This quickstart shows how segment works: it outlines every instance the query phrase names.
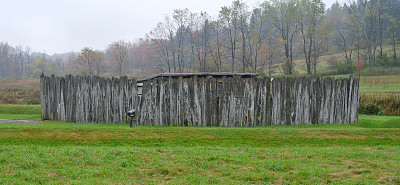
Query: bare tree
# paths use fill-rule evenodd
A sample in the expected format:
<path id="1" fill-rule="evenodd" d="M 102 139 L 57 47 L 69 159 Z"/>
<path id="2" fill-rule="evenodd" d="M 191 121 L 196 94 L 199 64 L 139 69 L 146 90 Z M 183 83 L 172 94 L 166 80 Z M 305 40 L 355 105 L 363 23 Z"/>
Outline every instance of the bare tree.
<path id="1" fill-rule="evenodd" d="M 25 63 L 24 52 L 22 48 L 22 46 L 17 46 L 14 51 L 14 55 L 15 65 L 16 63 L 19 67 L 18 68 L 18 74 L 19 78 L 24 78 Z"/>
<path id="2" fill-rule="evenodd" d="M 386 11 L 384 6 L 385 0 L 377 0 L 376 10 L 377 18 L 378 26 L 377 24 L 378 34 L 378 43 L 377 43 L 379 47 L 379 55 L 381 59 L 383 57 L 383 53 L 384 35 L 387 19 L 387 17 L 385 13 L 384 12 Z"/>
<path id="3" fill-rule="evenodd" d="M 222 24 L 223 22 L 224 29 L 223 33 L 224 33 L 226 37 L 228 42 L 228 46 L 225 48 L 228 48 L 230 53 L 231 63 L 231 71 L 234 72 L 235 70 L 235 63 L 237 46 L 238 40 L 237 35 L 239 31 L 239 27 L 240 21 L 238 12 L 232 7 L 224 7 L 220 10 L 219 17 Z"/>
<path id="4" fill-rule="evenodd" d="M 251 49 L 248 47 L 251 47 L 251 43 L 247 43 L 248 39 L 250 39 L 251 41 L 249 28 L 249 15 L 248 8 L 246 4 L 238 0 L 233 2 L 233 11 L 237 12 L 239 19 L 239 27 L 241 39 L 241 52 L 242 72 L 245 72 L 247 65 L 248 64 L 251 57 L 251 53 L 249 53 Z"/>
<path id="5" fill-rule="evenodd" d="M 122 40 L 120 40 L 115 42 L 114 42 L 108 46 L 107 51 L 107 52 L 110 56 L 112 61 L 113 62 L 118 73 L 121 77 L 123 74 L 123 70 L 127 62 L 127 57 L 129 48 L 129 44 Z"/>
<path id="6" fill-rule="evenodd" d="M 172 61 L 173 71 L 174 73 L 177 72 L 177 59 L 176 55 L 177 51 L 177 46 L 175 43 L 175 33 L 176 33 L 178 28 L 176 27 L 174 23 L 169 17 L 165 16 L 165 29 L 167 30 L 168 36 L 168 48 L 170 48 L 171 52 Z"/>
<path id="7" fill-rule="evenodd" d="M 269 16 L 271 17 L 272 21 L 271 21 L 274 26 L 279 32 L 281 41 L 280 41 L 284 48 L 285 54 L 285 73 L 292 74 L 293 66 L 293 47 L 294 39 L 298 30 L 298 25 L 299 5 L 298 0 L 271 0 L 272 3 L 269 7 Z"/>
<path id="8" fill-rule="evenodd" d="M 268 62 L 268 73 L 269 77 L 271 77 L 274 69 L 280 67 L 277 65 L 278 66 L 273 66 L 274 60 L 276 57 L 279 51 L 279 42 L 277 38 L 279 37 L 275 30 L 272 29 L 267 33 L 269 38 L 265 39 L 265 43 L 266 50 L 265 48 L 266 54 L 265 52 L 266 58 L 265 56 L 265 61 Z M 265 63 L 264 64 L 265 66 Z"/>
<path id="9" fill-rule="evenodd" d="M 201 14 L 191 13 L 190 18 L 189 29 L 190 27 L 190 45 L 191 61 L 189 69 L 191 69 L 191 65 L 196 63 L 197 62 L 198 62 L 200 71 L 204 72 L 208 71 L 207 66 L 207 61 L 209 52 L 210 42 L 210 25 L 209 21 L 210 17 L 207 13 L 203 12 L 199 13 Z"/>
<path id="10" fill-rule="evenodd" d="M 153 32 L 152 30 L 148 36 L 147 36 L 150 41 L 152 48 L 154 54 L 150 57 L 150 60 L 154 62 L 160 69 L 165 64 L 167 68 L 169 73 L 171 73 L 171 58 L 170 60 L 171 54 L 169 44 L 168 35 L 169 37 L 166 27 L 165 23 L 159 22 Z"/>
<path id="11" fill-rule="evenodd" d="M 390 33 L 391 37 L 391 41 L 392 49 L 393 55 L 392 53 L 393 61 L 396 62 L 397 60 L 396 46 L 397 38 L 399 37 L 395 37 L 399 34 L 400 26 L 400 20 L 396 20 L 395 18 L 391 17 L 389 19 L 390 23 L 391 21 L 391 26 L 389 28 Z"/>
<path id="12" fill-rule="evenodd" d="M 319 0 L 300 0 L 300 9 L 299 28 L 302 36 L 303 44 L 303 48 L 304 56 L 307 68 L 307 73 L 311 75 L 311 63 L 312 53 L 318 53 L 316 46 L 319 44 L 316 44 L 315 36 L 317 31 L 317 27 L 322 18 L 324 14 L 325 5 Z"/>
<path id="13" fill-rule="evenodd" d="M 372 71 L 375 63 L 376 50 L 377 50 L 379 38 L 379 33 L 378 35 L 379 30 L 378 19 L 379 3 L 375 0 L 358 0 L 357 2 L 353 0 L 349 0 L 349 3 L 351 15 L 359 34 L 358 39 L 358 45 L 359 49 L 363 48 L 363 58 L 368 61 L 369 66 L 369 70 Z"/>
<path id="14" fill-rule="evenodd" d="M 317 64 L 319 63 L 319 59 L 322 54 L 328 50 L 329 40 L 331 36 L 332 32 L 332 28 L 330 24 L 322 20 L 316 25 L 315 30 L 316 28 L 315 33 L 313 36 L 313 43 L 311 53 L 310 52 L 311 57 L 311 61 L 310 61 L 313 67 L 314 71 L 314 77 L 316 77 L 317 69 Z"/>
<path id="15" fill-rule="evenodd" d="M 30 48 L 28 47 L 25 48 L 24 57 L 26 61 L 26 64 L 25 65 L 27 66 L 31 64 L 32 62 L 33 64 L 34 57 L 33 53 L 32 53 Z M 25 76 L 30 76 L 32 74 L 32 70 L 31 72 L 29 67 L 25 67 L 24 73 L 25 71 Z"/>
<path id="16" fill-rule="evenodd" d="M 178 72 L 182 73 L 183 71 L 184 73 L 185 63 L 185 45 L 184 47 L 186 36 L 187 38 L 187 27 L 189 23 L 189 19 L 190 13 L 188 9 L 184 9 L 178 9 L 174 10 L 173 16 L 172 16 L 177 29 L 176 32 L 177 47 L 176 54 L 178 65 Z"/>
<path id="17" fill-rule="evenodd" d="M 15 63 L 13 62 L 14 48 L 7 43 L 0 42 L 0 76 L 4 78 L 7 77 L 15 77 L 14 69 L 15 67 Z"/>
<path id="18" fill-rule="evenodd" d="M 222 61 L 225 56 L 223 47 L 222 42 L 222 32 L 223 30 L 221 22 L 218 20 L 216 21 L 212 21 L 210 24 L 211 33 L 214 35 L 214 39 L 210 42 L 209 51 L 210 54 L 217 68 L 217 72 L 221 72 L 222 65 Z"/>
<path id="19" fill-rule="evenodd" d="M 253 72 L 257 72 L 259 67 L 263 67 L 267 61 L 264 61 L 264 63 L 259 63 L 260 58 L 259 56 L 261 52 L 262 48 L 261 47 L 263 43 L 264 42 L 269 38 L 268 34 L 271 32 L 272 28 L 270 24 L 268 22 L 268 13 L 267 6 L 264 5 L 266 4 L 262 4 L 260 8 L 257 8 L 253 9 L 250 20 L 249 27 L 247 34 L 247 39 L 249 51 L 249 64 L 251 67 L 251 71 Z M 275 50 L 275 48 L 271 49 Z"/>
<path id="20" fill-rule="evenodd" d="M 357 34 L 353 26 L 350 17 L 345 11 L 343 7 L 338 3 L 334 3 L 330 9 L 330 10 L 326 16 L 327 16 L 327 22 L 329 22 L 332 24 L 334 33 L 333 36 L 333 42 L 335 46 L 339 49 L 339 51 L 343 52 L 346 60 L 352 60 L 352 55 L 355 47 L 357 36 Z"/>

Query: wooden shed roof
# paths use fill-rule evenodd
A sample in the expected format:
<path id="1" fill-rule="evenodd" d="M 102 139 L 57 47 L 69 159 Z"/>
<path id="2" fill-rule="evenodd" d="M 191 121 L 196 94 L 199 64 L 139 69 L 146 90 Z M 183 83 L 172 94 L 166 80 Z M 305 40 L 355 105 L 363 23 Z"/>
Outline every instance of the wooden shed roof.
<path id="1" fill-rule="evenodd" d="M 230 73 L 225 72 L 221 73 L 162 73 L 145 78 L 140 79 L 136 82 L 142 82 L 156 78 L 161 77 L 173 77 L 177 78 L 178 77 L 188 78 L 194 76 L 202 77 L 206 76 L 221 77 L 226 77 L 239 76 L 247 78 L 251 77 L 255 77 L 259 75 L 258 73 Z"/>

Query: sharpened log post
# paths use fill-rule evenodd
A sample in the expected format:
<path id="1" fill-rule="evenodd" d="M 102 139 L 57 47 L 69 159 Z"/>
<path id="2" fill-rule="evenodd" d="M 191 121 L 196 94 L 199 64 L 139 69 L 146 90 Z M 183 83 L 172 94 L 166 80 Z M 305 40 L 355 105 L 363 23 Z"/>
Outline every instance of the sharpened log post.
<path id="1" fill-rule="evenodd" d="M 143 83 L 140 96 L 136 80 L 125 77 L 118 78 L 84 77 L 68 75 L 64 77 L 46 76 L 43 73 L 40 77 L 40 90 L 41 116 L 42 120 L 54 120 L 80 123 L 84 122 L 118 124 L 129 123 L 132 128 L 137 125 L 162 126 L 210 126 L 229 127 L 283 125 L 338 124 L 346 124 L 358 121 L 359 96 L 360 79 L 351 77 L 346 79 L 322 78 L 267 78 L 257 79 L 253 77 L 244 77 L 237 75 L 223 76 L 218 79 L 212 76 L 201 76 L 197 75 L 175 78 L 171 76 L 164 76 L 139 82 Z M 134 118 L 129 119 L 127 115 L 128 110 L 136 110 Z"/>

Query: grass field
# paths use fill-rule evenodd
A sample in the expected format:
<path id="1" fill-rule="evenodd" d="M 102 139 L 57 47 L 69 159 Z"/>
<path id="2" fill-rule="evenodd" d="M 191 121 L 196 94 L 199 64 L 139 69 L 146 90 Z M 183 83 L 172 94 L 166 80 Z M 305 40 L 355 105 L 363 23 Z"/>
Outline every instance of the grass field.
<path id="1" fill-rule="evenodd" d="M 41 110 L 40 105 L 0 105 L 0 119 L 19 120 L 40 120 L 41 118 Z"/>
<path id="2" fill-rule="evenodd" d="M 400 75 L 388 75 L 386 76 L 361 76 L 360 85 L 360 105 L 367 104 L 375 104 L 380 106 L 382 110 L 383 115 L 388 115 L 393 116 L 391 115 L 400 116 L 400 109 L 399 111 L 400 104 Z M 350 75 L 335 75 L 332 77 L 339 78 L 348 78 Z"/>
<path id="3" fill-rule="evenodd" d="M 39 79 L 26 79 L 22 80 L 0 80 L 0 104 L 40 104 L 40 93 L 39 89 L 40 81 Z"/>
<path id="4" fill-rule="evenodd" d="M 358 123 L 347 125 L 278 126 L 259 128 L 202 128 L 162 127 L 139 127 L 133 130 L 127 125 L 87 124 L 67 123 L 51 121 L 36 124 L 0 123 L 0 184 L 24 183 L 39 184 L 45 183 L 64 184 L 158 184 L 162 183 L 181 184 L 274 184 L 297 183 L 313 184 L 320 183 L 347 184 L 374 184 L 378 183 L 395 184 L 400 183 L 400 117 L 369 116 L 361 115 Z M 0 108 L 1 119 L 16 117 L 38 116 L 37 111 L 40 106 L 26 107 L 30 110 L 37 110 L 24 115 L 25 106 L 4 106 Z"/>
<path id="5" fill-rule="evenodd" d="M 360 92 L 365 93 L 379 93 L 383 92 L 388 93 L 400 93 L 400 75 L 392 75 L 388 76 L 362 76 L 360 86 Z"/>
<path id="6" fill-rule="evenodd" d="M 321 56 L 318 60 L 317 69 L 319 72 L 332 70 L 332 64 L 329 64 L 328 60 L 336 60 L 342 62 L 345 58 L 345 53 L 343 52 L 337 52 L 328 54 Z M 304 53 L 300 55 L 302 56 L 294 60 L 295 69 L 298 73 L 305 74 L 307 73 L 307 70 L 304 57 Z M 389 55 L 390 56 L 393 54 L 391 45 L 387 45 L 383 47 L 383 52 Z M 382 75 L 394 72 L 390 69 L 384 69 L 382 74 Z M 353 53 L 353 60 L 357 62 L 357 57 L 355 53 Z M 367 68 L 368 64 L 365 60 L 363 64 L 363 68 Z M 394 73 L 399 74 L 397 68 Z M 399 53 L 400 51 L 398 47 L 397 49 L 397 53 Z M 279 73 L 278 70 L 277 73 Z"/>
<path id="7" fill-rule="evenodd" d="M 400 75 L 389 75 L 385 76 L 361 76 L 360 85 L 360 93 L 400 93 Z M 332 77 L 339 78 L 347 78 L 350 76 L 348 75 L 335 75 Z"/>

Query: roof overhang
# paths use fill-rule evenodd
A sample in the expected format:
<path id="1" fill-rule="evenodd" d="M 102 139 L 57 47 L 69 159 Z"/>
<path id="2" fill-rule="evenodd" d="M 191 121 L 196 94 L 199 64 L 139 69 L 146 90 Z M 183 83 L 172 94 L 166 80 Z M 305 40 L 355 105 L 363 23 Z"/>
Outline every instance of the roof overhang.
<path id="1" fill-rule="evenodd" d="M 161 77 L 176 77 L 174 78 L 180 77 L 187 78 L 195 76 L 200 77 L 205 77 L 209 76 L 218 77 L 230 77 L 237 76 L 249 78 L 250 77 L 256 77 L 260 75 L 257 73 L 161 73 L 159 74 L 137 80 L 137 82 L 142 82 L 156 78 Z"/>

